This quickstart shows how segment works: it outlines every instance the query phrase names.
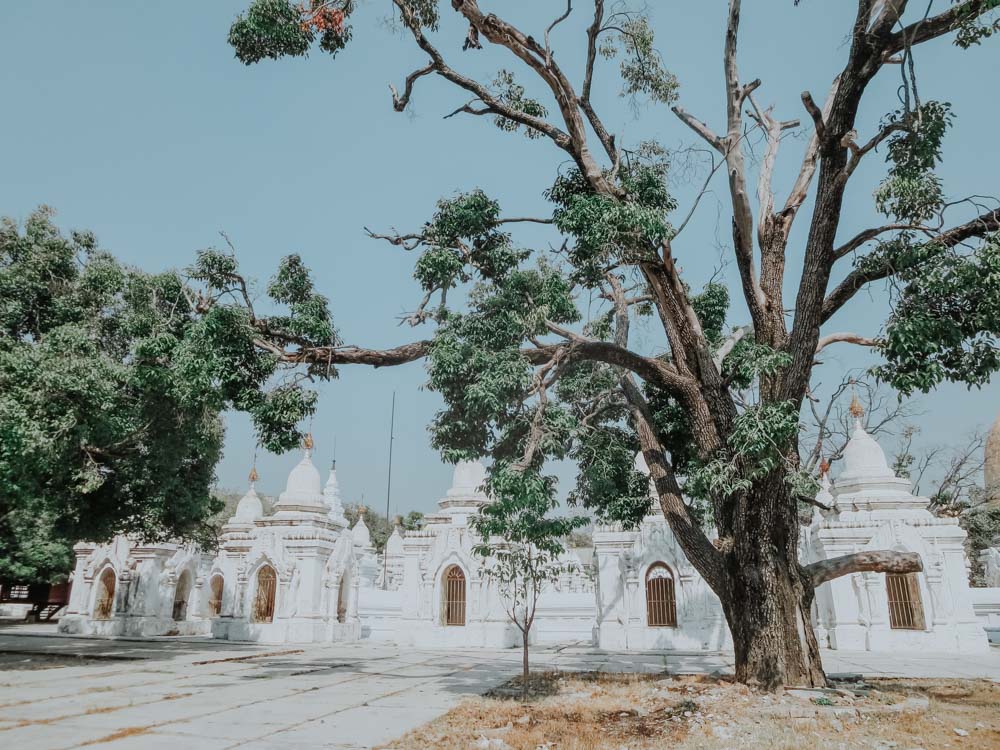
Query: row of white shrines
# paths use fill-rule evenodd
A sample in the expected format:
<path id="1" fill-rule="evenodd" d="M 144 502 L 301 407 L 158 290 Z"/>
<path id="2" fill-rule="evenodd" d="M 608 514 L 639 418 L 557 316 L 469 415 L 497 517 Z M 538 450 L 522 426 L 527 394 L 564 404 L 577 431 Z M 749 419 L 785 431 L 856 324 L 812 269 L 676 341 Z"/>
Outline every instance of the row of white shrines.
<path id="1" fill-rule="evenodd" d="M 217 553 L 208 554 L 190 545 L 138 544 L 120 536 L 107 545 L 78 544 L 70 604 L 58 627 L 64 633 L 137 636 L 206 635 L 229 640 L 286 643 L 379 640 L 420 647 L 507 647 L 519 644 L 518 633 L 507 619 L 500 596 L 473 550 L 478 538 L 467 522 L 489 499 L 481 492 L 485 468 L 476 462 L 456 465 L 452 486 L 422 530 L 392 533 L 382 557 L 375 552 L 363 514 L 351 530 L 344 516 L 335 469 L 324 486 L 307 448 L 270 515 L 265 515 L 253 484 L 222 531 Z M 984 557 L 992 588 L 969 588 L 965 533 L 954 519 L 933 516 L 927 499 L 912 495 L 909 482 L 893 475 L 881 447 L 857 422 L 834 487 L 826 477 L 818 501 L 826 506 L 801 533 L 800 552 L 805 563 L 872 548 L 919 552 L 925 571 L 903 576 L 859 572 L 821 585 L 813 615 L 820 643 L 834 649 L 986 651 L 989 638 L 1000 641 L 1000 550 L 990 549 Z M 582 642 L 606 649 L 730 650 L 732 640 L 719 602 L 683 554 L 655 502 L 653 510 L 636 531 L 601 525 L 594 530 L 592 548 L 567 551 L 561 577 L 542 594 L 532 637 L 534 643 Z"/>

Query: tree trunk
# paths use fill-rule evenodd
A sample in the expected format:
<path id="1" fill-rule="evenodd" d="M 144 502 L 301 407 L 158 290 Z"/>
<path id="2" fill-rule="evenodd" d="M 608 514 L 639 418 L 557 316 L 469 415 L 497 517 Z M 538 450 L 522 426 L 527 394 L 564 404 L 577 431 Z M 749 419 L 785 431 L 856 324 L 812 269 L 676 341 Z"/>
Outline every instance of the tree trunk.
<path id="1" fill-rule="evenodd" d="M 526 702 L 529 697 L 529 629 L 525 628 L 522 632 L 523 645 L 522 664 L 522 700 Z"/>
<path id="2" fill-rule="evenodd" d="M 733 636 L 737 680 L 760 689 L 772 691 L 786 685 L 825 686 L 826 681 L 810 616 L 813 594 L 812 587 L 800 576 L 798 563 L 761 550 L 755 559 L 735 566 L 730 575 L 730 593 L 723 598 L 723 608 Z"/>
<path id="3" fill-rule="evenodd" d="M 825 686 L 826 682 L 811 619 L 814 587 L 798 560 L 798 525 L 794 503 L 781 476 L 771 478 L 753 489 L 738 505 L 731 554 L 727 555 L 726 590 L 720 593 L 724 611 L 733 636 L 737 680 L 760 689 L 772 691 L 786 685 Z"/>

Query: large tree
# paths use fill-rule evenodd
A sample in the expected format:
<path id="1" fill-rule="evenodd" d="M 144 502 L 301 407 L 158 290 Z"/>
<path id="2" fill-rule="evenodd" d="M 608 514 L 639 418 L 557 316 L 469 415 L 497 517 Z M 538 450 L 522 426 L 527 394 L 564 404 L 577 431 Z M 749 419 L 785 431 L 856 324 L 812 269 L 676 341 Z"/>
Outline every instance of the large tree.
<path id="1" fill-rule="evenodd" d="M 20 226 L 10 219 L 0 220 L 0 581 L 44 582 L 65 575 L 72 567 L 72 545 L 81 540 L 102 542 L 121 532 L 151 541 L 184 537 L 213 542 L 212 516 L 223 504 L 211 494 L 223 436 L 221 413 L 229 407 L 250 412 L 265 446 L 284 451 L 300 440 L 296 425 L 312 407 L 314 395 L 278 380 L 280 362 L 272 353 L 254 346 L 245 300 L 228 304 L 224 298 L 199 296 L 190 286 L 188 275 L 173 271 L 153 274 L 127 267 L 99 247 L 93 234 L 77 231 L 66 237 L 54 226 L 49 209 L 39 209 Z M 336 341 L 322 300 L 317 300 L 301 268 L 292 257 L 283 263 L 269 290 L 299 311 L 286 319 L 290 328 L 309 329 L 315 344 Z M 209 268 L 201 257 L 189 276 L 226 274 L 227 255 L 215 253 Z"/>
<path id="2" fill-rule="evenodd" d="M 251 315 L 260 345 L 287 365 L 307 365 L 315 375 L 339 364 L 393 365 L 426 358 L 431 385 L 446 401 L 433 426 L 433 441 L 447 459 L 491 455 L 500 469 L 538 473 L 547 458 L 572 458 L 580 467 L 573 499 L 603 517 L 634 522 L 648 510 L 647 480 L 633 470 L 634 451 L 642 450 L 665 516 L 691 562 L 719 597 L 734 638 L 738 679 L 764 687 L 825 682 L 809 613 L 816 585 L 857 570 L 912 571 L 921 567 L 916 556 L 885 552 L 802 566 L 798 557 L 797 499 L 814 488 L 799 453 L 800 415 L 820 352 L 838 343 L 874 347 L 884 359 L 877 374 L 905 394 L 950 381 L 983 384 L 1000 364 L 995 338 L 1000 327 L 1000 215 L 993 200 L 949 200 L 935 170 L 953 113 L 916 88 L 913 60 L 924 43 L 949 36 L 960 48 L 978 44 L 997 30 L 996 0 L 920 3 L 859 0 L 850 28 L 814 33 L 817 43 L 844 50 L 843 64 L 825 95 L 801 94 L 805 126 L 758 104 L 762 81 L 743 79 L 738 68 L 741 2 L 729 0 L 724 28 L 720 28 L 722 127 L 708 125 L 678 105 L 679 83 L 656 51 L 651 21 L 626 3 L 562 3 L 547 26 L 530 33 L 514 22 L 509 4 L 451 0 L 466 29 L 463 49 L 506 55 L 525 80 L 504 68 L 489 82 L 466 76 L 435 41 L 445 4 L 430 0 L 394 0 L 384 3 L 425 60 L 391 91 L 393 109 L 403 112 L 427 76 L 454 84 L 464 102 L 453 112 L 552 143 L 569 161 L 544 189 L 550 208 L 537 221 L 553 224 L 566 238 L 560 249 L 533 252 L 517 247 L 509 231 L 522 219 L 504 218 L 498 203 L 477 189 L 441 202 L 430 222 L 411 234 L 374 235 L 418 254 L 415 275 L 425 294 L 409 322 L 437 324 L 432 337 L 387 350 L 314 345 L 295 331 Z M 677 266 L 691 207 L 679 212 L 665 180 L 671 155 L 656 143 L 622 144 L 605 124 L 591 97 L 598 63 L 617 59 L 625 95 L 652 99 L 651 118 L 666 104 L 714 156 L 711 172 L 726 182 L 733 255 L 748 320 L 728 324 L 729 292 L 714 282 L 697 291 Z M 349 42 L 360 5 L 350 0 L 255 0 L 230 29 L 229 41 L 242 63 L 307 54 L 314 45 L 335 55 Z M 860 165 L 882 151 L 889 166 L 874 195 L 881 223 L 848 237 L 841 229 L 845 200 Z M 829 331 L 826 326 L 864 290 L 888 280 L 892 310 L 885 325 L 856 333 Z M 900 102 L 878 122 L 859 121 L 859 108 L 873 80 L 887 74 L 901 79 Z M 553 45 L 572 12 L 588 14 L 579 70 L 565 68 Z M 785 134 L 803 132 L 793 184 L 780 198 L 772 179 Z M 642 315 L 662 329 L 664 348 L 641 350 L 629 328 Z M 606 307 L 584 322 L 577 302 L 591 298 Z M 789 247 L 795 222 L 808 223 L 802 247 Z M 756 171 L 747 165 L 751 141 L 763 144 Z M 470 287 L 463 305 L 455 307 L 452 295 Z M 237 289 L 232 280 L 218 279 L 221 289 Z"/>

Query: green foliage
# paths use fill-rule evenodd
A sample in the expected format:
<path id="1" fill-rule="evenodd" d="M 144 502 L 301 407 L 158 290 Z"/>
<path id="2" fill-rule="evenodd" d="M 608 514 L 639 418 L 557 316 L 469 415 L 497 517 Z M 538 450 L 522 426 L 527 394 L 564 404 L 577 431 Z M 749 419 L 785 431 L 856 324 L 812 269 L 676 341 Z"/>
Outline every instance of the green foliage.
<path id="1" fill-rule="evenodd" d="M 1000 237 L 992 235 L 972 252 L 953 252 L 931 243 L 916 245 L 905 243 L 884 248 L 879 256 L 868 262 L 895 263 L 904 286 L 887 325 L 883 348 L 886 364 L 874 370 L 878 376 L 906 395 L 915 391 L 926 392 L 945 381 L 962 382 L 978 386 L 985 384 L 1000 365 L 1000 351 L 997 340 L 1000 335 Z"/>
<path id="2" fill-rule="evenodd" d="M 471 519 L 471 524 L 483 540 L 473 550 L 484 559 L 483 573 L 496 584 L 504 601 L 508 617 L 525 635 L 525 642 L 533 622 L 538 597 L 546 583 L 554 581 L 561 572 L 559 557 L 566 551 L 563 540 L 575 530 L 587 525 L 587 518 L 575 516 L 551 516 L 558 504 L 555 498 L 556 477 L 543 475 L 533 470 L 521 471 L 505 463 L 495 463 L 485 487 L 493 502 L 482 508 L 479 515 Z"/>
<path id="3" fill-rule="evenodd" d="M 9 219 L 0 223 L 0 579 L 44 580 L 68 571 L 72 545 L 81 540 L 103 541 L 118 533 L 131 533 L 150 541 L 179 537 L 210 541 L 212 517 L 220 505 L 210 492 L 223 438 L 221 412 L 231 408 L 249 413 L 264 447 L 284 452 L 301 442 L 298 426 L 315 408 L 316 394 L 303 388 L 297 379 L 279 383 L 280 359 L 256 343 L 260 338 L 317 346 L 339 344 L 325 299 L 314 291 L 311 278 L 296 255 L 283 260 L 267 291 L 278 312 L 273 318 L 258 319 L 250 306 L 250 296 L 232 255 L 214 250 L 202 251 L 187 273 L 207 288 L 197 292 L 176 272 L 149 274 L 124 266 L 98 247 L 93 236 L 83 232 L 64 237 L 51 222 L 51 212 L 44 208 L 30 215 L 22 231 Z M 311 374 L 331 378 L 336 371 L 323 369 Z"/>
<path id="4" fill-rule="evenodd" d="M 604 43 L 600 51 L 606 57 L 610 58 L 622 54 L 620 70 L 623 83 L 622 96 L 634 96 L 643 95 L 654 101 L 664 104 L 671 104 L 676 100 L 679 84 L 676 77 L 665 68 L 662 58 L 655 48 L 654 34 L 646 16 L 630 16 L 622 23 L 618 34 L 614 39 Z"/>
<path id="5" fill-rule="evenodd" d="M 685 492 L 694 498 L 711 499 L 748 491 L 754 482 L 786 465 L 786 457 L 792 448 L 799 429 L 798 413 L 793 402 L 762 403 L 746 409 L 736 417 L 723 454 L 704 462 L 695 461 L 684 488 Z M 793 477 L 790 482 L 802 492 L 801 480 Z"/>
<path id="6" fill-rule="evenodd" d="M 439 201 L 435 215 L 425 227 L 423 234 L 428 247 L 417 260 L 414 276 L 425 290 L 448 289 L 459 283 L 471 280 L 473 272 L 477 272 L 482 278 L 501 281 L 529 256 L 527 252 L 512 248 L 509 234 L 499 230 L 499 204 L 479 189 L 450 199 Z"/>
<path id="7" fill-rule="evenodd" d="M 985 4 L 988 13 L 981 14 L 971 10 L 959 19 L 954 45 L 964 49 L 980 45 L 984 39 L 990 38 L 995 34 L 1000 33 L 1000 19 L 995 10 L 1000 7 L 1000 0 L 988 0 Z"/>
<path id="8" fill-rule="evenodd" d="M 579 516 L 553 516 L 549 514 L 559 506 L 555 498 L 556 478 L 532 470 L 521 471 L 507 463 L 496 462 L 490 471 L 485 488 L 492 501 L 481 509 L 480 514 L 471 521 L 484 541 L 477 553 L 486 556 L 496 554 L 496 545 L 508 548 L 519 545 L 536 557 L 536 562 L 546 555 L 553 560 L 565 551 L 562 540 L 575 530 L 587 525 L 587 520 Z"/>
<path id="9" fill-rule="evenodd" d="M 308 4 L 295 5 L 289 0 L 253 0 L 245 13 L 239 15 L 230 28 L 228 42 L 241 62 L 248 65 L 267 59 L 278 59 L 285 56 L 304 57 L 318 37 L 320 49 L 334 56 L 351 40 L 352 30 L 344 21 L 354 10 L 353 0 L 332 3 L 328 0 L 309 0 Z M 421 7 L 417 14 L 432 14 L 436 22 L 436 3 L 424 1 L 413 4 Z"/>
<path id="10" fill-rule="evenodd" d="M 233 48 L 238 59 L 245 64 L 254 64 L 266 58 L 275 59 L 285 56 L 304 56 L 316 37 L 311 30 L 302 26 L 302 14 L 300 9 L 287 0 L 254 0 L 245 14 L 241 14 L 231 26 L 228 41 Z"/>
<path id="11" fill-rule="evenodd" d="M 510 430 L 521 431 L 525 417 L 521 405 L 531 383 L 531 367 L 520 353 L 519 347 L 528 337 L 545 334 L 545 320 L 566 323 L 577 321 L 578 315 L 565 279 L 554 269 L 543 266 L 536 270 L 513 271 L 501 284 L 480 284 L 470 296 L 471 310 L 467 314 L 449 316 L 434 334 L 428 366 L 430 388 L 443 394 L 447 408 L 437 414 L 432 425 L 433 443 L 451 461 L 489 454 L 501 432 Z"/>
<path id="12" fill-rule="evenodd" d="M 485 488 L 493 501 L 482 508 L 479 515 L 471 519 L 471 524 L 482 540 L 473 550 L 484 559 L 483 573 L 498 588 L 509 619 L 523 634 L 524 662 L 524 690 L 527 695 L 528 661 L 528 638 L 534 619 L 538 599 L 546 583 L 554 582 L 562 570 L 559 557 L 565 550 L 563 539 L 589 523 L 582 517 L 562 517 L 550 515 L 557 506 L 555 498 L 556 479 L 532 469 L 522 471 L 505 462 L 495 462 Z"/>
<path id="13" fill-rule="evenodd" d="M 758 378 L 777 374 L 791 364 L 792 358 L 787 352 L 777 351 L 766 345 L 757 343 L 749 337 L 744 337 L 734 347 L 723 363 L 723 374 L 731 379 L 734 384 L 742 388 L 748 388 Z"/>
<path id="14" fill-rule="evenodd" d="M 517 83 L 512 72 L 505 70 L 500 70 L 492 83 L 493 93 L 498 100 L 509 108 L 523 115 L 544 119 L 548 113 L 545 107 L 536 100 L 526 97 L 524 87 Z M 503 116 L 496 116 L 493 121 L 499 129 L 509 132 L 516 132 L 522 127 L 521 123 Z M 524 134 L 531 139 L 542 137 L 544 133 L 534 128 L 525 125 Z"/>
<path id="15" fill-rule="evenodd" d="M 691 304 L 700 322 L 705 336 L 711 345 L 716 347 L 722 343 L 726 318 L 730 305 L 730 298 L 728 290 L 723 284 L 712 282 L 705 286 L 701 293 L 690 296 Z"/>
<path id="16" fill-rule="evenodd" d="M 636 262 L 650 258 L 661 241 L 673 233 L 666 215 L 677 206 L 668 191 L 661 166 L 638 162 L 620 169 L 620 182 L 626 193 L 624 200 L 597 194 L 577 168 L 572 168 L 561 174 L 546 192 L 546 197 L 556 205 L 552 218 L 558 229 L 574 239 L 574 244 L 569 250 L 569 258 L 574 267 L 573 278 L 588 286 L 595 286 L 603 277 L 603 268 L 617 261 Z"/>
<path id="17" fill-rule="evenodd" d="M 202 538 L 218 505 L 210 490 L 222 444 L 221 402 L 216 393 L 189 382 L 180 361 L 196 321 L 176 274 L 149 275 L 123 266 L 97 248 L 93 235 L 77 233 L 65 239 L 51 223 L 51 212 L 42 209 L 29 216 L 22 233 L 10 219 L 0 224 L 0 450 L 0 579 L 26 581 L 55 579 L 71 569 L 71 545 L 82 539 L 104 540 L 119 532 L 134 533 L 152 541 L 172 537 Z"/>
<path id="18" fill-rule="evenodd" d="M 876 205 L 879 211 L 898 220 L 914 223 L 925 221 L 938 214 L 944 202 L 942 184 L 932 170 L 940 160 L 943 138 L 953 120 L 949 103 L 929 101 L 913 112 L 898 110 L 884 119 L 883 127 L 895 125 L 904 128 L 888 139 L 887 161 L 892 165 L 888 175 L 875 192 Z"/>
<path id="19" fill-rule="evenodd" d="M 281 261 L 277 274 L 268 285 L 267 291 L 272 300 L 289 308 L 289 315 L 269 317 L 269 325 L 272 331 L 277 331 L 306 346 L 335 346 L 341 343 L 333 326 L 327 299 L 315 291 L 313 282 L 299 255 L 289 255 Z"/>
<path id="20" fill-rule="evenodd" d="M 633 430 L 610 424 L 583 432 L 579 437 L 571 455 L 578 467 L 576 486 L 567 499 L 570 503 L 593 511 L 600 522 L 620 521 L 626 528 L 635 528 L 649 512 L 651 505 L 648 477 L 637 471 L 634 464 L 639 445 Z"/>

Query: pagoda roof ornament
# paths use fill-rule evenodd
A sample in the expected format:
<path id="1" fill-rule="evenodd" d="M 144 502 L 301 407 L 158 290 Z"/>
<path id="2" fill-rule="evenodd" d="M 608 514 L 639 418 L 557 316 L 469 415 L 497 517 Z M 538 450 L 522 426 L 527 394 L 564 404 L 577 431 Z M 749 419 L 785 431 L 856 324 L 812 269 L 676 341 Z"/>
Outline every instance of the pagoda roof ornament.
<path id="1" fill-rule="evenodd" d="M 852 417 L 856 419 L 860 419 L 864 416 L 865 412 L 864 408 L 859 399 L 855 390 L 852 396 L 852 400 L 850 404 L 849 411 Z"/>

